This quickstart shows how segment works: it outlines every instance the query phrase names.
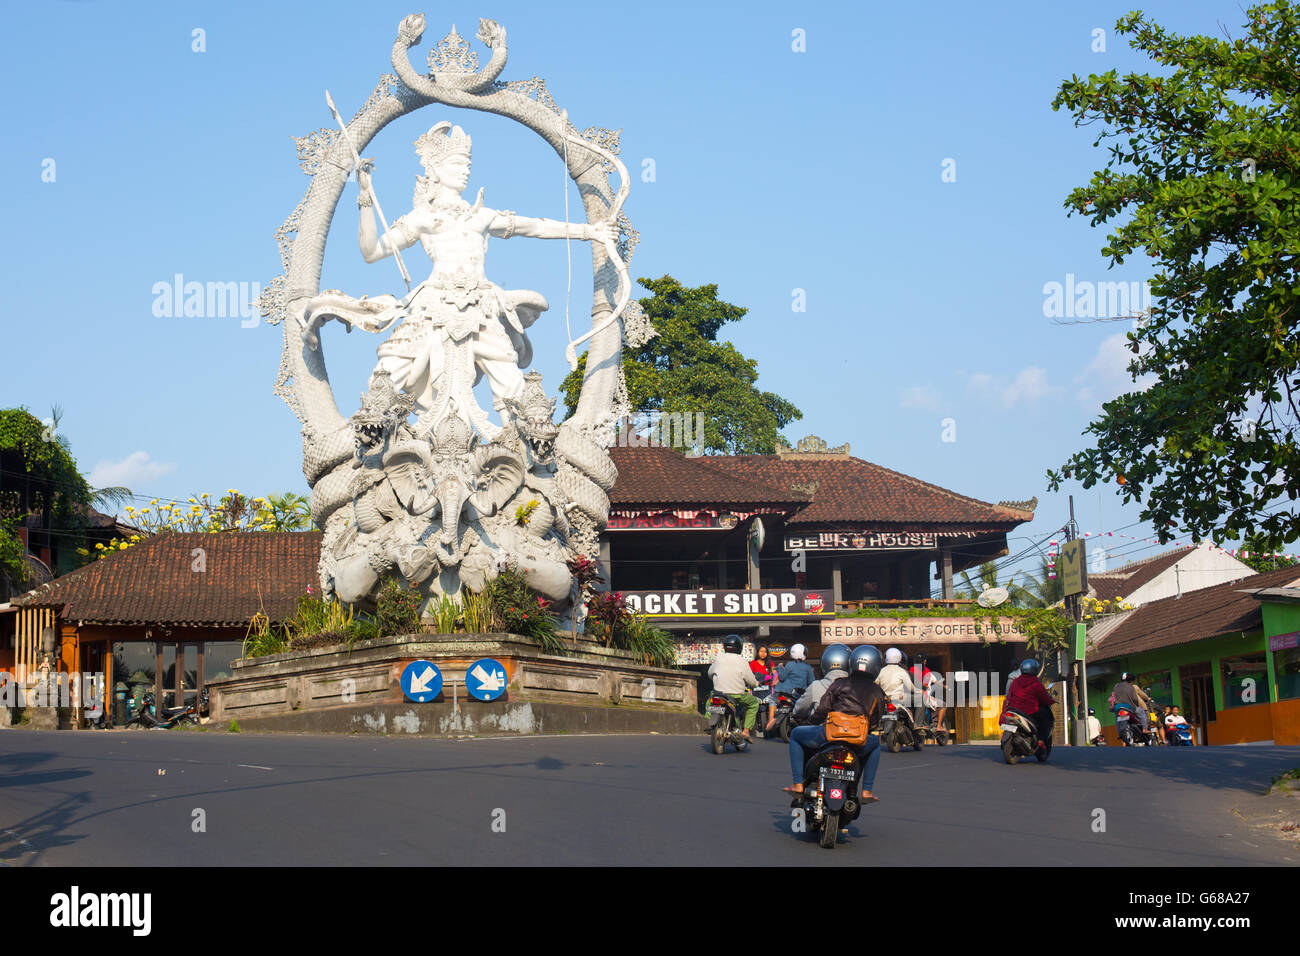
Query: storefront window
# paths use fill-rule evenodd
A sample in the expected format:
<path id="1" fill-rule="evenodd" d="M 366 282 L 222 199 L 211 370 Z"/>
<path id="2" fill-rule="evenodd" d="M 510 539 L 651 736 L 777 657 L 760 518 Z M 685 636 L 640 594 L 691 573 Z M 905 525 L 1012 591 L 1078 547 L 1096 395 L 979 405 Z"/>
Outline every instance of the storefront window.
<path id="1" fill-rule="evenodd" d="M 1163 712 L 1163 707 L 1175 705 L 1173 690 L 1171 671 L 1166 670 L 1138 674 L 1136 678 L 1136 685 L 1142 689 L 1155 701 L 1159 708 L 1159 712 Z"/>
<path id="2" fill-rule="evenodd" d="M 1274 666 L 1277 679 L 1278 693 L 1278 700 L 1300 698 L 1300 648 L 1291 648 L 1274 652 Z"/>
<path id="3" fill-rule="evenodd" d="M 232 676 L 232 662 L 242 656 L 242 642 L 236 641 L 224 641 L 222 642 L 208 642 L 205 647 L 205 681 L 212 681 L 225 679 Z"/>
<path id="4" fill-rule="evenodd" d="M 1225 659 L 1221 663 L 1223 684 L 1224 704 L 1226 708 L 1269 702 L 1271 698 L 1267 672 L 1266 655 L 1262 654 Z"/>

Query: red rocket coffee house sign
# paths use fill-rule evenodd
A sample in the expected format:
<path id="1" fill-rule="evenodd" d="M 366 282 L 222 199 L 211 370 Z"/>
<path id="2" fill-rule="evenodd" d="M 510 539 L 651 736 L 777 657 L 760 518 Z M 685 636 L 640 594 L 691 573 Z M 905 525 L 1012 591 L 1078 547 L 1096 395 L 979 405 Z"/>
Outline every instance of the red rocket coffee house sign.
<path id="1" fill-rule="evenodd" d="M 653 620 L 674 619 L 688 620 L 754 618 L 780 619 L 789 621 L 814 620 L 833 617 L 834 609 L 830 592 L 798 589 L 763 589 L 759 590 L 681 590 L 620 592 L 629 607 Z"/>

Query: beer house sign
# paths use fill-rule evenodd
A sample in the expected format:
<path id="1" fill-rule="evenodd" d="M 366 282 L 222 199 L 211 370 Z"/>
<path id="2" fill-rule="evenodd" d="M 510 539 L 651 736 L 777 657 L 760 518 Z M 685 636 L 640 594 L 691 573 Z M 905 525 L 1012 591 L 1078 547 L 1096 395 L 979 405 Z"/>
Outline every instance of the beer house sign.
<path id="1" fill-rule="evenodd" d="M 979 531 L 868 531 L 825 531 L 799 535 L 785 535 L 783 548 L 788 551 L 807 550 L 862 550 L 879 551 L 933 549 L 939 548 L 939 539 L 966 538 L 976 538 L 989 533 Z"/>

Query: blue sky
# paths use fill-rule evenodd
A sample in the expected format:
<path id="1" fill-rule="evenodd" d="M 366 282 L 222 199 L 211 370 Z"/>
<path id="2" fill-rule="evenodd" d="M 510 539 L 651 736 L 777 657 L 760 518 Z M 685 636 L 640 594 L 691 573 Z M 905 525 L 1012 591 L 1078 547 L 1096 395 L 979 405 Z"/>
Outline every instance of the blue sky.
<path id="1" fill-rule="evenodd" d="M 673 275 L 690 286 L 716 281 L 723 297 L 751 311 L 725 334 L 760 366 L 760 386 L 788 397 L 805 413 L 786 436 L 819 435 L 861 457 L 984 500 L 1040 497 L 1039 517 L 1011 540 L 1013 554 L 1065 523 L 1066 496 L 1047 494 L 1044 473 L 1078 447 L 1090 416 L 1128 384 L 1122 322 L 1063 326 L 1044 316 L 1044 284 L 1146 280 L 1141 265 L 1108 271 L 1100 252 L 1106 235 L 1062 210 L 1064 196 L 1105 161 L 1091 134 L 1048 105 L 1063 77 L 1147 67 L 1112 30 L 1129 2 L 844 4 L 494 3 L 431 7 L 415 63 L 454 23 L 487 61 L 474 35 L 481 14 L 507 28 L 511 55 L 503 80 L 542 76 L 576 126 L 622 127 L 622 157 L 635 176 L 626 211 L 641 234 L 633 276 Z M 0 172 L 9 186 L 0 255 L 8 267 L 0 406 L 26 405 L 41 418 L 58 402 L 78 462 L 101 483 L 125 483 L 142 494 L 184 498 L 198 492 L 303 490 L 297 420 L 272 392 L 280 354 L 280 329 L 235 318 L 155 317 L 153 286 L 181 273 L 187 281 L 265 283 L 281 272 L 273 234 L 308 187 L 290 138 L 333 123 L 323 103 L 326 87 L 349 117 L 385 72 L 398 21 L 419 8 L 405 3 L 112 3 L 91 1 L 8 5 L 0 65 L 11 100 Z M 531 133 L 496 117 L 429 107 L 388 127 L 374 143 L 377 191 L 390 219 L 407 209 L 418 166 L 410 142 L 444 115 L 465 127 L 476 143 L 469 198 L 482 185 L 491 206 L 562 219 L 566 181 L 558 158 Z M 542 290 L 552 304 L 532 335 L 550 392 L 564 374 L 565 243 L 515 240 L 494 243 L 487 270 L 502 286 Z M 365 266 L 356 250 L 355 186 L 348 185 L 331 233 L 322 283 L 358 294 L 402 291 L 391 261 Z M 332 382 L 345 414 L 354 407 L 380 340 L 333 325 L 325 333 Z M 1153 18 L 1181 32 L 1214 33 L 1243 19 L 1235 2 L 1144 2 Z M 1150 534 L 1113 491 L 1072 489 L 1082 530 Z M 590 298 L 588 253 L 574 243 L 573 328 L 585 330 Z M 1119 538 L 1111 553 L 1138 558 L 1154 546 Z M 796 289 L 806 294 L 806 312 L 792 311 Z M 806 52 L 793 51 L 793 31 L 804 31 Z M 193 52 L 193 30 L 202 29 L 206 51 Z M 1104 29 L 1105 52 L 1093 52 L 1095 29 Z M 942 181 L 946 160 L 955 160 L 955 181 Z M 944 419 L 954 421 L 956 441 L 944 441 Z M 655 181 L 637 175 L 652 158 Z"/>

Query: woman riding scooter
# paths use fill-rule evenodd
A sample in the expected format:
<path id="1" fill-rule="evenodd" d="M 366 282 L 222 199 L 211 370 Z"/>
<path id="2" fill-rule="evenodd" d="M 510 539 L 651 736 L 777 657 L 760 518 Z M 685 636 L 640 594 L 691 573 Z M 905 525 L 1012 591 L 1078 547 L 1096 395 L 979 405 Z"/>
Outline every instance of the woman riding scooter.
<path id="1" fill-rule="evenodd" d="M 874 679 L 881 669 L 881 655 L 875 647 L 864 644 L 853 651 L 848 665 L 848 676 L 834 681 L 822 696 L 811 716 L 811 725 L 795 728 L 790 734 L 790 755 L 793 785 L 782 790 L 793 795 L 802 795 L 804 768 L 808 755 L 826 743 L 825 720 L 832 711 L 854 716 L 867 716 L 869 729 L 876 726 L 887 698 Z M 880 756 L 879 738 L 868 733 L 865 743 L 857 749 L 864 762 L 860 788 L 860 803 L 879 802 L 872 790 Z"/>

